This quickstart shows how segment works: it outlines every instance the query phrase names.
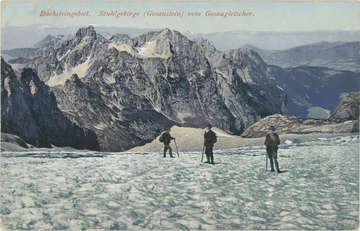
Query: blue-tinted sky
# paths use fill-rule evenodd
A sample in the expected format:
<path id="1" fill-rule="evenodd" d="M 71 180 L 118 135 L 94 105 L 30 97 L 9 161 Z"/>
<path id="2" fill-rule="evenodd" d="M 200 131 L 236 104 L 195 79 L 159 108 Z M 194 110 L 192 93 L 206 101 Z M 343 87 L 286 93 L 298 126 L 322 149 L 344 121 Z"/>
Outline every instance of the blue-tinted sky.
<path id="1" fill-rule="evenodd" d="M 81 26 L 86 25 L 128 27 L 137 28 L 162 28 L 166 27 L 178 30 L 204 33 L 237 30 L 266 31 L 301 31 L 324 30 L 360 30 L 360 1 L 309 1 L 305 2 L 295 1 L 225 1 L 200 0 L 168 1 L 151 0 L 145 1 L 88 1 L 84 0 L 72 1 L 68 0 L 58 1 L 46 1 L 10 0 L 2 3 L 2 26 L 24 26 L 34 24 L 45 24 L 57 26 Z M 199 11 L 204 12 L 209 10 L 213 11 L 242 10 L 253 12 L 255 16 L 245 17 L 230 17 L 226 18 L 220 17 L 148 17 L 140 16 L 135 18 L 125 17 L 101 17 L 97 15 L 100 10 L 116 10 L 120 11 L 128 10 L 142 13 L 147 10 L 156 11 L 172 10 L 183 11 Z M 90 11 L 91 17 L 39 17 L 40 10 L 75 11 Z"/>

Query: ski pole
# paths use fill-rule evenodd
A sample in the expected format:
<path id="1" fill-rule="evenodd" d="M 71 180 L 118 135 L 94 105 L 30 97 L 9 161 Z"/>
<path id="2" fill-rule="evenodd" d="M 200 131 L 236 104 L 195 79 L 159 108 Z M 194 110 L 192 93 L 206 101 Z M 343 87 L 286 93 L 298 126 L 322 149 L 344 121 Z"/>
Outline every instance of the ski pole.
<path id="1" fill-rule="evenodd" d="M 203 159 L 205 146 L 203 146 L 202 155 L 201 160 L 201 164 L 203 161 Z"/>
<path id="2" fill-rule="evenodd" d="M 174 140 L 175 145 L 177 152 L 178 158 L 179 156 L 178 147 L 176 141 Z"/>
<path id="3" fill-rule="evenodd" d="M 266 163 L 266 170 L 267 172 L 268 164 L 268 156 L 266 152 L 265 155 L 266 159 L 265 157 Z"/>

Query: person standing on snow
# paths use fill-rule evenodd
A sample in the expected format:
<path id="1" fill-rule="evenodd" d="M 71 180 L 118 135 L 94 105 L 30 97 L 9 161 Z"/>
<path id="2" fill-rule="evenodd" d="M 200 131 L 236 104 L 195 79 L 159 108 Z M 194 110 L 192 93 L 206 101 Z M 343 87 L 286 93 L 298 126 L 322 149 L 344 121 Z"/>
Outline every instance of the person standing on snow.
<path id="1" fill-rule="evenodd" d="M 215 133 L 211 130 L 212 126 L 209 124 L 207 127 L 207 129 L 204 134 L 204 142 L 205 152 L 207 160 L 205 163 L 209 163 L 214 164 L 213 149 L 214 144 L 217 142 L 217 137 Z"/>
<path id="2" fill-rule="evenodd" d="M 163 143 L 164 145 L 163 157 L 165 158 L 166 157 L 166 153 L 168 149 L 169 151 L 170 157 L 173 158 L 175 157 L 172 154 L 172 149 L 170 145 L 171 140 L 175 140 L 175 138 L 170 135 L 170 131 L 168 130 L 167 130 L 160 136 L 159 141 Z"/>
<path id="3" fill-rule="evenodd" d="M 274 171 L 274 164 L 275 162 L 275 167 L 278 173 L 281 173 L 278 163 L 277 158 L 278 145 L 280 144 L 280 139 L 278 135 L 275 131 L 275 127 L 274 126 L 270 126 L 269 130 L 271 131 L 266 135 L 265 144 L 268 157 L 270 161 L 271 172 L 272 171 Z"/>

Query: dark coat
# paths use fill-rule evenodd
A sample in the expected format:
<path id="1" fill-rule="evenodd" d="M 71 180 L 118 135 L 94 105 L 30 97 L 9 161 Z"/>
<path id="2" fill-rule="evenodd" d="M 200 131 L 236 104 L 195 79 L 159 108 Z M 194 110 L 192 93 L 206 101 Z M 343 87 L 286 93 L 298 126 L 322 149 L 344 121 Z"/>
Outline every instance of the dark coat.
<path id="1" fill-rule="evenodd" d="M 215 133 L 211 130 L 204 132 L 204 146 L 209 147 L 213 147 L 214 145 L 217 141 L 217 137 Z"/>
<path id="2" fill-rule="evenodd" d="M 277 133 L 271 133 L 267 134 L 264 144 L 265 144 L 267 149 L 269 150 L 276 151 L 278 150 L 278 146 L 280 143 L 280 139 Z"/>
<path id="3" fill-rule="evenodd" d="M 164 132 L 161 137 L 160 139 L 162 143 L 163 142 L 165 145 L 169 145 L 172 139 L 176 139 L 172 137 L 169 132 Z"/>

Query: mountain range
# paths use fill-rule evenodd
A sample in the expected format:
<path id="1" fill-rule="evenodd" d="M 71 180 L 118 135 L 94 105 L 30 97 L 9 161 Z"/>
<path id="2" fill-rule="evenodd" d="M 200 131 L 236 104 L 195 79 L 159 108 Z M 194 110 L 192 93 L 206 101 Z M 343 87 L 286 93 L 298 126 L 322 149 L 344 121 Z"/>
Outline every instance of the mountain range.
<path id="1" fill-rule="evenodd" d="M 176 124 L 181 126 L 204 127 L 208 122 L 231 133 L 238 134 L 263 116 L 285 112 L 285 93 L 271 81 L 269 67 L 256 52 L 245 48 L 224 51 L 219 51 L 206 40 L 195 42 L 178 32 L 167 29 L 147 33 L 133 38 L 123 34 L 117 34 L 107 39 L 90 26 L 79 30 L 69 39 L 55 38 L 54 42 L 48 42 L 49 37 L 37 48 L 39 53 L 34 57 L 22 59 L 20 63 L 14 61 L 7 72 L 2 73 L 2 80 L 17 78 L 24 79 L 31 72 L 31 77 L 38 79 L 41 83 L 39 88 L 51 95 L 43 97 L 50 101 L 56 111 L 60 111 L 65 120 L 75 127 L 79 127 L 88 135 L 84 135 L 84 144 L 93 143 L 84 148 L 108 151 L 122 151 L 151 141 L 162 131 Z M 22 112 L 10 114 L 10 110 L 3 110 L 2 118 L 3 128 L 2 132 L 15 134 L 24 139 L 27 143 L 34 144 L 34 134 L 23 135 L 24 129 L 10 126 L 11 121 L 19 121 L 19 124 L 25 123 Z M 8 92 L 8 97 L 3 99 L 2 106 L 21 110 L 18 97 L 8 85 L 2 84 L 2 93 Z M 46 134 L 51 134 L 54 128 L 45 126 L 40 128 Z M 40 140 L 35 145 L 47 145 L 53 141 Z M 35 101 L 34 94 L 26 94 L 23 98 Z M 24 84 L 23 88 L 32 89 L 31 81 Z M 46 117 L 39 119 L 36 113 L 33 117 L 39 121 L 47 121 Z M 50 111 L 46 110 L 50 115 L 44 112 L 44 116 L 52 117 Z M 93 133 L 96 137 L 96 142 L 93 142 Z M 66 141 L 60 145 L 69 145 Z M 66 137 L 72 139 L 71 135 Z M 7 64 L 2 60 L 3 65 Z"/>
<path id="2" fill-rule="evenodd" d="M 256 51 L 268 64 L 275 65 L 286 68 L 306 65 L 313 66 L 320 66 L 340 70 L 360 72 L 360 41 L 356 41 L 352 42 L 322 42 L 304 45 L 285 50 L 267 50 L 258 48 L 251 45 L 244 46 Z"/>
<path id="3" fill-rule="evenodd" d="M 341 41 L 345 42 L 360 41 L 360 31 L 332 30 L 324 31 L 229 31 L 209 33 L 199 33 L 187 31 L 182 31 L 182 33 L 192 40 L 199 38 L 204 38 L 212 42 L 217 49 L 221 50 L 234 49 L 250 44 L 261 49 L 272 50 L 285 50 L 290 48 L 324 41 L 333 42 Z M 7 36 L 3 36 L 1 44 L 2 50 L 7 50 L 17 48 L 30 47 L 34 47 L 34 44 L 41 40 L 49 34 L 54 35 L 63 35 L 69 39 L 77 31 L 78 27 L 68 25 L 64 27 L 59 26 L 36 24 L 38 25 L 20 26 L 6 26 L 2 28 L 2 33 Z M 151 31 L 161 30 L 154 28 L 129 28 L 123 27 L 95 26 L 96 32 L 109 39 L 115 33 L 126 34 L 131 37 L 135 37 Z"/>
<path id="4" fill-rule="evenodd" d="M 358 91 L 360 83 L 360 73 L 323 67 L 301 66 L 284 68 L 279 66 L 267 64 L 255 50 L 247 47 L 222 51 L 216 48 L 209 40 L 202 38 L 192 40 L 177 31 L 167 29 L 149 32 L 133 37 L 126 34 L 116 34 L 105 37 L 91 26 L 78 29 L 72 36 L 48 35 L 32 47 L 9 50 L 5 53 L 16 58 L 7 61 L 2 59 L 2 132 L 17 135 L 29 144 L 46 147 L 54 145 L 109 151 L 122 151 L 151 141 L 162 131 L 174 125 L 196 127 L 203 127 L 210 123 L 232 134 L 240 134 L 248 127 L 263 117 L 277 113 L 306 117 L 309 109 L 315 106 L 328 111 L 334 111 L 343 92 Z M 21 125 L 26 123 L 31 129 Z"/>
<path id="5" fill-rule="evenodd" d="M 282 68 L 278 66 L 269 65 L 269 72 L 276 85 L 285 91 L 287 95 L 287 108 L 288 114 L 306 118 L 312 108 L 316 107 L 328 112 L 326 116 L 322 118 L 326 119 L 336 108 L 342 95 L 347 92 L 355 91 L 359 91 L 360 87 L 360 73 L 356 72 L 331 69 L 326 67 L 301 66 L 289 68 Z"/>
<path id="6" fill-rule="evenodd" d="M 360 31 L 332 30 L 327 31 L 322 31 L 234 31 L 210 33 L 199 34 L 195 33 L 189 33 L 189 37 L 193 39 L 200 38 L 205 38 L 213 43 L 216 48 L 220 50 L 226 50 L 245 46 L 248 44 L 266 50 L 287 50 L 294 47 L 305 46 L 309 44 L 319 43 L 325 41 L 332 43 L 340 41 L 343 42 L 351 42 L 360 40 Z"/>

